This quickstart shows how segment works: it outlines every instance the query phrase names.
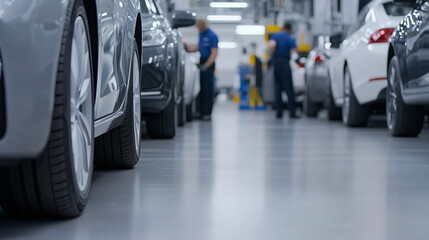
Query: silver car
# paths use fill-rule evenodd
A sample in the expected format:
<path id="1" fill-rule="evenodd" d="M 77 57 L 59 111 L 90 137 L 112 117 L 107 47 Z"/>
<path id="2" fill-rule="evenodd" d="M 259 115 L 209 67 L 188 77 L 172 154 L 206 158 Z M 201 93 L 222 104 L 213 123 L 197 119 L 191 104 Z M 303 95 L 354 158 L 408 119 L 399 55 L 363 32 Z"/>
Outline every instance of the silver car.
<path id="1" fill-rule="evenodd" d="M 0 203 L 4 211 L 13 216 L 42 216 L 66 218 L 80 215 L 87 203 L 90 190 L 93 166 L 104 168 L 131 168 L 138 162 L 140 150 L 140 69 L 141 23 L 139 14 L 140 8 L 139 0 L 110 1 L 102 0 L 20 0 L 16 1 L 0 1 L 0 54 L 1 58 L 0 97 L 0 187 Z"/>
<path id="2" fill-rule="evenodd" d="M 329 63 L 331 59 L 336 57 L 339 52 L 338 48 L 343 38 L 341 33 L 329 37 L 325 36 L 320 36 L 318 40 L 318 46 L 310 52 L 307 62 L 305 72 L 305 92 L 306 92 L 304 100 L 304 111 L 307 117 L 317 117 L 320 110 L 324 107 L 326 107 L 328 111 L 328 118 L 331 120 L 341 120 L 341 110 L 335 106 L 333 101 L 331 101 L 332 97 L 329 84 L 330 84 Z"/>

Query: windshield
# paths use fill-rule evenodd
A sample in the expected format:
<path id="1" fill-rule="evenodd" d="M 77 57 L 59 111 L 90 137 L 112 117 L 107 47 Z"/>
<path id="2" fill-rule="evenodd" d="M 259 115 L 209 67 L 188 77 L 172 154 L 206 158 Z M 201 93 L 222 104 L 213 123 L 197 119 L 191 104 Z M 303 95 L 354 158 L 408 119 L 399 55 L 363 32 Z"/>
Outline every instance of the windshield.
<path id="1" fill-rule="evenodd" d="M 396 17 L 404 16 L 413 10 L 413 8 L 412 7 L 402 6 L 395 5 L 393 2 L 391 2 L 383 4 L 385 10 L 387 14 L 387 15 L 391 16 Z"/>

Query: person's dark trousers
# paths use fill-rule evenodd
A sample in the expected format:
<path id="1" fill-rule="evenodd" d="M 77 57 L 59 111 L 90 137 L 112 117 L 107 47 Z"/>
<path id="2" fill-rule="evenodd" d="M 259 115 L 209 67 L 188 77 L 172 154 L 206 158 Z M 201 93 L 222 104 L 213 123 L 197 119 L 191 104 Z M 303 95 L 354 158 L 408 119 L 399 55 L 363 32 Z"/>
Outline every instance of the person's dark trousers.
<path id="1" fill-rule="evenodd" d="M 276 58 L 274 62 L 275 86 L 275 101 L 277 113 L 278 118 L 283 116 L 283 106 L 282 91 L 286 92 L 288 99 L 288 108 L 290 116 L 292 117 L 296 116 L 296 108 L 295 91 L 293 83 L 292 72 L 289 61 L 289 59 L 285 58 Z"/>
<path id="2" fill-rule="evenodd" d="M 214 83 L 213 79 L 214 79 L 215 64 L 212 65 L 212 66 L 208 68 L 205 72 L 201 71 L 200 74 L 200 84 L 201 88 L 200 97 L 200 113 L 201 117 L 206 116 L 211 116 L 213 107 L 214 95 Z M 204 64 L 209 59 L 202 59 L 204 58 L 200 59 L 200 64 Z"/>

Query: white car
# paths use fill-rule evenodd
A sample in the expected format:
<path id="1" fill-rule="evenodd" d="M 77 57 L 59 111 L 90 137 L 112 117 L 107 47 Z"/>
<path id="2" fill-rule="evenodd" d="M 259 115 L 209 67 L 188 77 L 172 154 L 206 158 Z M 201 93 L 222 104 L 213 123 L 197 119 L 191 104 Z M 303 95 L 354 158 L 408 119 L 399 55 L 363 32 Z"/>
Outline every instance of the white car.
<path id="1" fill-rule="evenodd" d="M 184 93 L 184 98 L 186 106 L 186 117 L 187 121 L 192 121 L 196 111 L 197 111 L 196 106 L 196 101 L 198 96 L 200 92 L 200 72 L 196 65 L 199 61 L 198 54 L 194 53 L 186 53 L 185 64 L 185 70 Z"/>
<path id="2" fill-rule="evenodd" d="M 410 8 L 396 5 L 390 0 L 374 0 L 367 5 L 359 14 L 357 22 L 351 26 L 346 38 L 340 48 L 340 52 L 339 56 L 331 60 L 329 68 L 331 83 L 331 89 L 335 104 L 342 109 L 343 123 L 350 127 L 357 127 L 366 126 L 368 121 L 369 116 L 378 104 L 384 108 L 386 94 L 387 80 L 387 57 L 389 45 L 388 44 L 389 39 L 402 17 L 410 11 Z"/>

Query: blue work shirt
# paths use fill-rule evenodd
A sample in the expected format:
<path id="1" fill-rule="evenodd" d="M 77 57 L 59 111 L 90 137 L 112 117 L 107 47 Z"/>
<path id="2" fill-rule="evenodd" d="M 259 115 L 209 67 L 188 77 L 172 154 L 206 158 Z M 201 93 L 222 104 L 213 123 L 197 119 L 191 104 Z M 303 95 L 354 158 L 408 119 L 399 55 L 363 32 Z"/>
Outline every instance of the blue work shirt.
<path id="1" fill-rule="evenodd" d="M 202 59 L 207 59 L 209 58 L 211 54 L 211 50 L 214 48 L 218 48 L 218 38 L 216 34 L 210 29 L 208 29 L 204 32 L 199 34 L 199 51 Z"/>
<path id="2" fill-rule="evenodd" d="M 283 31 L 279 32 L 279 33 L 272 35 L 271 40 L 276 41 L 276 48 L 275 57 L 286 58 L 290 59 L 291 55 L 291 49 L 293 49 L 297 48 L 296 42 L 295 41 L 287 32 Z"/>

